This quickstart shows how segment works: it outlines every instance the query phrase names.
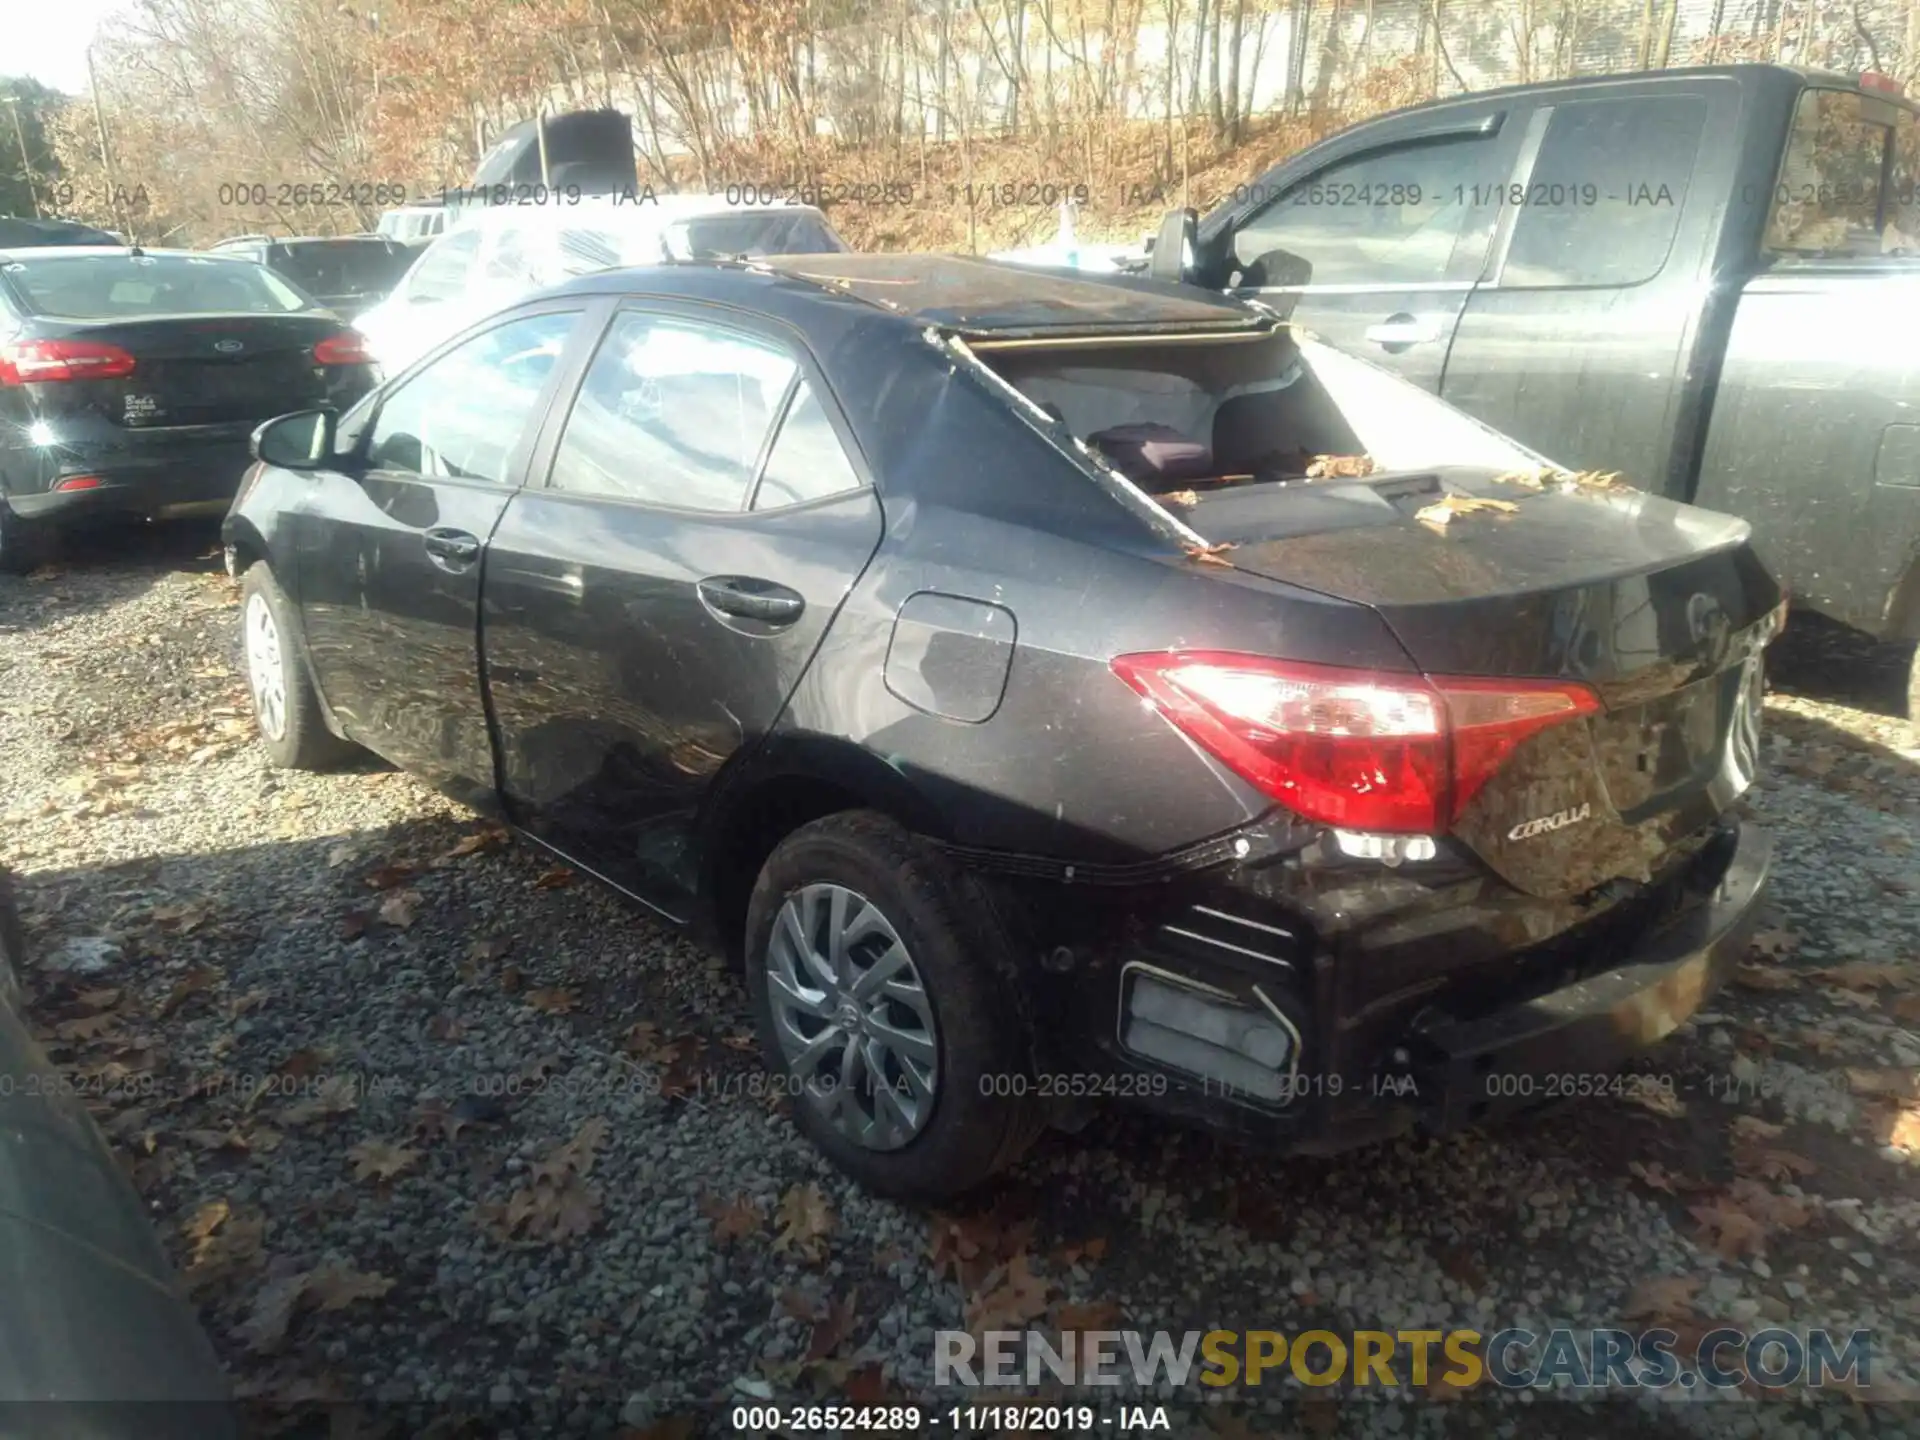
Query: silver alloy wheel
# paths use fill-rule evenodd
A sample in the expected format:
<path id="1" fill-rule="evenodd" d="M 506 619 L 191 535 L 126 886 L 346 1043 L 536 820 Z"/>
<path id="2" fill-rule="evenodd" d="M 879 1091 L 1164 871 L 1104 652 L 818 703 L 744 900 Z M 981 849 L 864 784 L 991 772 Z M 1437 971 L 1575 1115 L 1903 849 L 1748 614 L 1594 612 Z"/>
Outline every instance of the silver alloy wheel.
<path id="1" fill-rule="evenodd" d="M 765 960 L 773 1022 L 790 1075 L 809 1102 L 847 1138 L 870 1150 L 897 1150 L 911 1141 L 930 1120 L 938 1088 L 938 1033 L 927 993 L 905 945 L 878 906 L 838 884 L 819 883 L 789 893 L 775 918 Z"/>
<path id="2" fill-rule="evenodd" d="M 279 741 L 285 734 L 287 692 L 281 644 L 272 610 L 263 594 L 256 592 L 248 598 L 244 619 L 245 649 L 251 690 L 260 729 L 270 741 Z"/>

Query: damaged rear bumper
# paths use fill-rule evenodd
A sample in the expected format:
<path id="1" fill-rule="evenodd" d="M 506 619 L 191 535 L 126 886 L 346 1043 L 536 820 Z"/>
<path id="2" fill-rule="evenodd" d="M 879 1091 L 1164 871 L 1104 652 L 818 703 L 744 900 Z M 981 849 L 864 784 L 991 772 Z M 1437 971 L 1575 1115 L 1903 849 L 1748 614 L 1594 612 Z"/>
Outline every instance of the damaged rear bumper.
<path id="1" fill-rule="evenodd" d="M 1618 1093 L 1609 1077 L 1688 1020 L 1732 973 L 1756 926 L 1771 864 L 1772 839 L 1753 823 L 1729 818 L 1678 872 L 1576 930 L 1490 958 L 1457 963 L 1463 935 L 1435 927 L 1431 981 L 1400 984 L 1389 994 L 1365 988 L 1382 955 L 1361 936 L 1315 939 L 1311 920 L 1264 905 L 1259 891 L 1224 880 L 1105 959 L 1041 981 L 1042 1070 L 1056 1091 L 1070 1075 L 1082 1095 L 1124 1098 L 1183 1122 L 1260 1145 L 1301 1153 L 1335 1152 L 1411 1130 L 1446 1133 L 1567 1098 Z"/>

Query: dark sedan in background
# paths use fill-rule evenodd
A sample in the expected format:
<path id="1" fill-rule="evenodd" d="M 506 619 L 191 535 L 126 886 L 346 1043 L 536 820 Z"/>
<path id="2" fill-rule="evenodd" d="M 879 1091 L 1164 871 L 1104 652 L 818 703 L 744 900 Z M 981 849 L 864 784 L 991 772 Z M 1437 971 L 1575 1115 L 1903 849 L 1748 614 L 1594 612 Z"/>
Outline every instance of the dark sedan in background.
<path id="1" fill-rule="evenodd" d="M 225 1440 L 239 1433 L 224 1372 L 190 1305 L 181 1296 L 137 1194 L 88 1113 L 79 1090 L 63 1082 L 28 1030 L 19 1002 L 25 947 L 12 878 L 0 866 L 0 1269 L 8 1280 L 0 1302 L 0 1430 L 11 1437 L 83 1437 L 87 1440 Z"/>
<path id="2" fill-rule="evenodd" d="M 213 253 L 235 255 L 263 264 L 348 322 L 390 294 L 420 252 L 398 241 L 379 235 L 352 236 L 276 238 L 264 236 L 236 237 L 213 246 Z"/>
<path id="3" fill-rule="evenodd" d="M 0 251 L 0 568 L 32 565 L 51 531 L 111 514 L 160 519 L 224 511 L 247 463 L 247 436 L 259 422 L 294 405 L 348 405 L 370 389 L 376 376 L 358 337 L 331 312 L 263 266 L 241 258 L 187 252 L 72 246 Z"/>
<path id="4" fill-rule="evenodd" d="M 1769 842 L 1736 805 L 1755 769 L 1762 649 L 1782 621 L 1782 599 L 1737 520 L 1571 475 L 1384 371 L 1315 342 L 1265 311 L 1186 287 L 1092 280 L 946 257 L 834 254 L 600 272 L 511 307 L 447 342 L 342 418 L 317 410 L 271 422 L 226 527 L 260 732 L 276 764 L 314 767 L 355 741 L 420 774 L 673 920 L 701 923 L 744 964 L 768 1064 L 788 1076 L 798 1124 L 838 1165 L 878 1190 L 938 1198 L 976 1184 L 1018 1155 L 1045 1119 L 1078 1122 L 1089 1099 L 1122 1097 L 1281 1149 L 1347 1146 L 1416 1125 L 1443 1132 L 1548 1096 L 1561 1076 L 1591 1088 L 1691 1015 L 1744 950 L 1768 869 Z"/>

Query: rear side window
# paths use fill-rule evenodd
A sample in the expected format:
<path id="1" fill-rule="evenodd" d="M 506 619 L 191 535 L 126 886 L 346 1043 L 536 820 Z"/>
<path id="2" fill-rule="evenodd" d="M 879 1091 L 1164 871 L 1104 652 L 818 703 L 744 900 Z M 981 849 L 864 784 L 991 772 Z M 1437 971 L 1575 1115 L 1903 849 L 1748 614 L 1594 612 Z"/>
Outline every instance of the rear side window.
<path id="1" fill-rule="evenodd" d="M 1778 182 L 1770 201 L 1764 247 L 1778 254 L 1856 258 L 1911 251 L 1920 240 L 1920 217 L 1915 204 L 1920 167 L 1913 113 L 1890 101 L 1845 90 L 1811 88 L 1801 93 Z"/>
<path id="2" fill-rule="evenodd" d="M 549 484 L 558 490 L 695 510 L 738 511 L 743 507 L 771 421 L 799 370 L 793 355 L 771 342 L 696 322 L 628 312 L 617 316 L 589 367 L 556 454 Z"/>
<path id="3" fill-rule="evenodd" d="M 807 210 L 793 209 L 712 216 L 685 221 L 669 229 L 668 244 L 676 258 L 708 258 L 740 255 L 755 256 L 793 254 L 839 253 L 848 248 L 820 217 Z"/>
<path id="4" fill-rule="evenodd" d="M 858 488 L 862 484 L 820 402 L 809 384 L 803 380 L 799 385 L 774 442 L 751 506 L 756 511 L 801 503 Z"/>
<path id="5" fill-rule="evenodd" d="M 5 271 L 32 311 L 45 316 L 100 320 L 181 314 L 286 313 L 310 309 L 311 301 L 262 266 L 247 260 L 226 257 L 113 255 L 56 255 L 9 263 Z"/>
<path id="6" fill-rule="evenodd" d="M 1502 288 L 1582 286 L 1625 287 L 1648 281 L 1660 273 L 1670 252 L 1704 129 L 1707 103 L 1699 96 L 1668 96 L 1645 99 L 1563 103 L 1554 107 L 1529 183 L 1505 197 L 1517 210 L 1511 244 L 1500 281 Z"/>
<path id="7" fill-rule="evenodd" d="M 453 299 L 465 290 L 469 272 L 478 253 L 480 237 L 477 231 L 467 230 L 449 236 L 436 242 L 420 259 L 410 273 L 406 287 L 408 299 L 437 302 Z"/>

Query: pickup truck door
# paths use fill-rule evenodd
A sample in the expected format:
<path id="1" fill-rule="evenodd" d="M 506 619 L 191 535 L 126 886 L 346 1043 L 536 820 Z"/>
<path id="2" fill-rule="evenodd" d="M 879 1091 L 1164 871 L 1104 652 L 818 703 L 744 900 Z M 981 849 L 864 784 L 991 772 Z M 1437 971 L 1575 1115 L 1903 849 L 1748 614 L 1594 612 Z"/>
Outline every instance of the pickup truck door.
<path id="1" fill-rule="evenodd" d="M 1440 389 L 1443 398 L 1570 468 L 1621 472 L 1631 484 L 1680 499 L 1689 498 L 1694 440 L 1703 419 L 1718 338 L 1702 321 L 1712 310 L 1730 314 L 1731 295 L 1716 297 L 1709 282 L 1740 145 L 1738 87 L 1725 77 L 1670 75 L 1543 92 L 1522 129 L 1520 176 L 1503 208 L 1481 281 L 1466 299 Z"/>
<path id="2" fill-rule="evenodd" d="M 1450 107 L 1442 113 L 1384 119 L 1318 145 L 1240 190 L 1228 208 L 1208 216 L 1199 236 L 1202 251 L 1215 257 L 1212 273 L 1228 292 L 1291 307 L 1294 320 L 1349 352 L 1382 364 L 1429 390 L 1438 392 L 1456 324 L 1484 261 L 1517 153 L 1515 106 L 1509 104 Z"/>

